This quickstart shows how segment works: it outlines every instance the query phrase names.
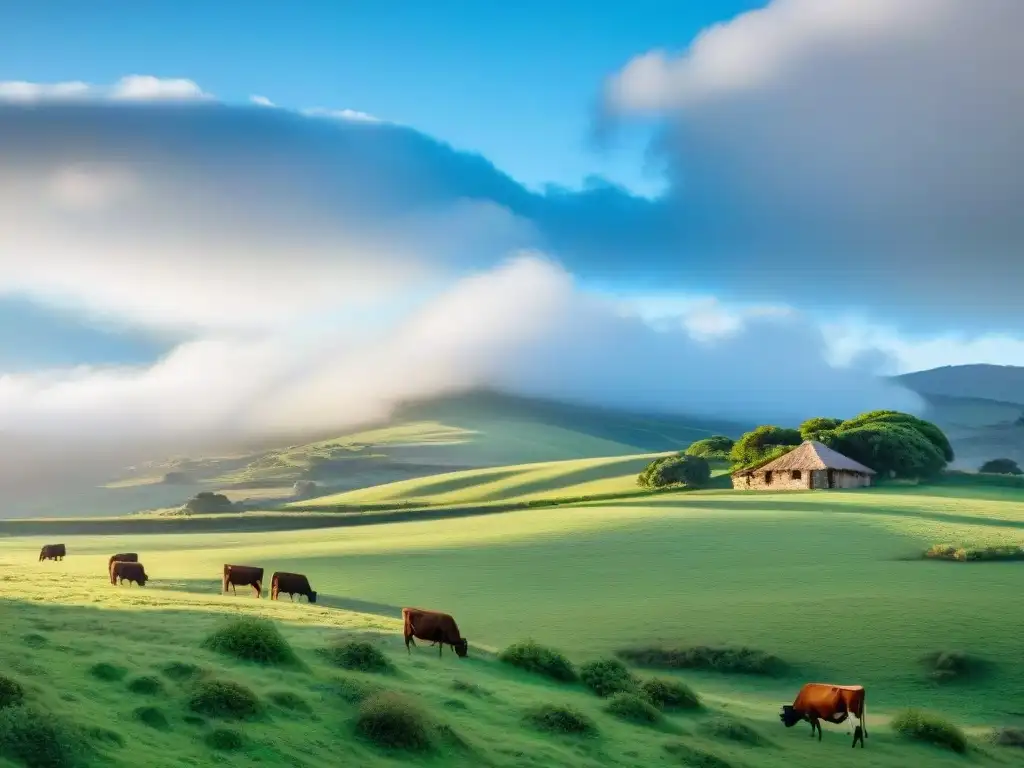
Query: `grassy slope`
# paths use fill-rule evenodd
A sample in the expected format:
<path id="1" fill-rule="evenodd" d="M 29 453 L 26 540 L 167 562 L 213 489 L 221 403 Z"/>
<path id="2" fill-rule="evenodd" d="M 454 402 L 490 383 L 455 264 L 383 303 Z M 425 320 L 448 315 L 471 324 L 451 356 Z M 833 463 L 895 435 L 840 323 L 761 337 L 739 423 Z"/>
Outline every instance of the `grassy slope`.
<path id="1" fill-rule="evenodd" d="M 866 684 L 875 726 L 869 748 L 873 765 L 944 764 L 941 754 L 908 746 L 877 727 L 897 708 L 910 705 L 935 709 L 968 726 L 1008 724 L 1023 717 L 1017 694 L 1024 686 L 1024 665 L 1019 654 L 1024 615 L 1014 609 L 1024 583 L 1020 564 L 963 565 L 905 560 L 935 541 L 1024 542 L 1024 494 L 1011 491 L 907 488 L 826 494 L 691 493 L 648 500 L 509 513 L 486 517 L 323 530 L 248 534 L 66 537 L 71 557 L 62 563 L 35 563 L 40 541 L 13 537 L 0 541 L 1 593 L 7 636 L 47 635 L 49 646 L 26 653 L 23 642 L 4 650 L 19 675 L 61 680 L 77 699 L 51 702 L 62 711 L 112 726 L 107 712 L 128 712 L 139 703 L 85 677 L 83 661 L 120 659 L 139 670 L 173 659 L 189 659 L 217 611 L 258 610 L 298 624 L 288 632 L 299 646 L 310 650 L 334 632 L 386 630 L 393 651 L 400 605 L 417 604 L 453 612 L 476 655 L 528 636 L 563 649 L 580 662 L 635 643 L 737 643 L 773 652 L 797 666 L 793 676 L 779 681 L 685 674 L 714 704 L 750 720 L 782 748 L 747 754 L 739 747 L 714 747 L 738 765 L 792 766 L 826 754 L 830 765 L 864 764 L 842 736 L 827 734 L 823 747 L 777 725 L 777 710 L 807 678 Z M 411 661 L 396 656 L 404 675 L 389 686 L 411 689 L 432 703 L 454 697 L 444 688 L 455 674 L 496 692 L 498 699 L 443 714 L 479 751 L 474 757 L 447 755 L 445 764 L 483 764 L 661 765 L 660 744 L 669 737 L 612 722 L 594 699 L 508 673 L 487 660 L 437 662 L 425 649 Z M 322 722 L 296 725 L 277 715 L 272 726 L 246 727 L 263 765 L 314 763 L 336 749 L 369 766 L 378 758 L 346 736 L 352 708 L 316 691 L 328 673 L 313 662 L 314 671 L 307 676 L 232 668 L 231 673 L 264 691 L 286 685 L 312 701 Z M 277 605 L 217 596 L 220 565 L 228 561 L 307 573 L 323 597 L 317 607 Z M 525 731 L 518 723 L 520 700 L 571 700 L 597 717 L 606 733 L 599 746 L 569 747 Z M 162 704 L 176 718 L 173 732 L 155 735 L 125 719 L 115 721 L 130 739 L 118 755 L 138 761 L 157 748 L 173 766 L 170 753 L 198 756 L 204 748 L 180 719 L 181 695 Z M 926 680 L 918 658 L 944 648 L 966 650 L 994 663 L 992 676 L 970 684 L 939 687 Z M 110 587 L 102 578 L 107 553 L 139 550 L 154 581 L 146 590 Z"/>

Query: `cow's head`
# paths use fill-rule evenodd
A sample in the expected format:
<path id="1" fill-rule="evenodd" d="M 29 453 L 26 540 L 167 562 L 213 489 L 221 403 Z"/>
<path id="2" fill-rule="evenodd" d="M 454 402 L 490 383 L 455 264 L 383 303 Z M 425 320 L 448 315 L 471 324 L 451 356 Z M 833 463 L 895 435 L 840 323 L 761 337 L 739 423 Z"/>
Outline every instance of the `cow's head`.
<path id="1" fill-rule="evenodd" d="M 792 727 L 802 719 L 802 718 L 791 705 L 783 705 L 780 714 L 780 719 L 787 728 Z"/>
<path id="2" fill-rule="evenodd" d="M 307 596 L 310 604 L 315 604 L 317 601 L 317 591 L 310 591 Z"/>
<path id="3" fill-rule="evenodd" d="M 148 575 L 143 572 L 139 577 L 138 582 L 140 586 L 144 587 L 148 580 Z"/>
<path id="4" fill-rule="evenodd" d="M 465 658 L 468 654 L 468 642 L 465 638 L 461 638 L 456 642 L 451 645 L 459 658 Z"/>

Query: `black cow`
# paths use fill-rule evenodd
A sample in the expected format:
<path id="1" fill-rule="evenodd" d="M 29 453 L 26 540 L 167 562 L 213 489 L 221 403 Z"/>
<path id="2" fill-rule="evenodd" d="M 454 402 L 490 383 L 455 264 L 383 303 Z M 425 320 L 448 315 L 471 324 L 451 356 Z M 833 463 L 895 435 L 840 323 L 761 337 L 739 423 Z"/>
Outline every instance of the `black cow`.
<path id="1" fill-rule="evenodd" d="M 317 592 L 312 590 L 307 577 L 303 574 L 284 572 L 275 572 L 272 577 L 271 600 L 277 600 L 280 592 L 289 594 L 291 600 L 294 600 L 294 595 L 305 595 L 309 603 L 316 603 L 317 597 Z"/>
<path id="2" fill-rule="evenodd" d="M 264 574 L 264 568 L 240 565 L 225 564 L 223 568 L 223 593 L 227 592 L 230 584 L 233 594 L 237 594 L 236 586 L 244 586 L 248 585 L 253 587 L 257 599 L 262 598 L 262 585 Z"/>
<path id="3" fill-rule="evenodd" d="M 49 544 L 43 546 L 40 553 L 39 562 L 47 559 L 54 560 L 63 560 L 66 554 L 66 548 L 64 544 Z"/>
<path id="4" fill-rule="evenodd" d="M 138 562 L 122 561 L 114 561 L 110 563 L 110 576 L 112 585 L 119 582 L 122 586 L 124 581 L 134 582 L 141 587 L 145 586 L 149 576 L 145 572 L 144 565 Z"/>

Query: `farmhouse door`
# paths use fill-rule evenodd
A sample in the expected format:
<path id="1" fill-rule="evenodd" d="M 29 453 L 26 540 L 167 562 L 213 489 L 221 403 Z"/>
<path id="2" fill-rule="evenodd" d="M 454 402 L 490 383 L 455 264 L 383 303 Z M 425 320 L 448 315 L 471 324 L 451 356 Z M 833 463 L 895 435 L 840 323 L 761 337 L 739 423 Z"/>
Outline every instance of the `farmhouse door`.
<path id="1" fill-rule="evenodd" d="M 835 475 L 833 469 L 827 469 L 827 484 L 829 489 L 835 488 Z"/>

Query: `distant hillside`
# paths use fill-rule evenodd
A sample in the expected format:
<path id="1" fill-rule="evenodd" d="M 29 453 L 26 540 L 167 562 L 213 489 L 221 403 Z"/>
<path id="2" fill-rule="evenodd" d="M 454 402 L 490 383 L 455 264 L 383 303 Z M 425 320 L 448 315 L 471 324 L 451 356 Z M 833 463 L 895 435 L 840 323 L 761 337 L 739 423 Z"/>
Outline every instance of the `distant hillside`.
<path id="1" fill-rule="evenodd" d="M 1024 405 L 1024 367 L 981 364 L 970 365 L 948 366 L 901 375 L 895 378 L 902 385 L 922 394 L 983 399 Z"/>
<path id="2" fill-rule="evenodd" d="M 206 490 L 224 492 L 233 500 L 268 506 L 294 500 L 293 485 L 300 481 L 314 481 L 318 496 L 463 470 L 557 461 L 633 456 L 681 449 L 696 440 L 718 433 L 737 436 L 752 426 L 669 414 L 646 414 L 512 396 L 487 390 L 405 405 L 387 422 L 344 432 L 292 438 L 290 445 L 268 446 L 205 456 L 197 455 L 139 464 L 95 483 L 55 490 L 41 484 L 39 494 L 0 509 L 0 517 L 121 514 L 138 510 L 181 506 L 193 494 Z"/>

